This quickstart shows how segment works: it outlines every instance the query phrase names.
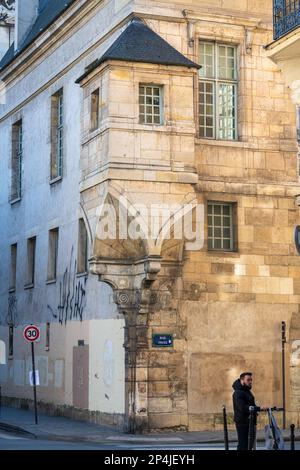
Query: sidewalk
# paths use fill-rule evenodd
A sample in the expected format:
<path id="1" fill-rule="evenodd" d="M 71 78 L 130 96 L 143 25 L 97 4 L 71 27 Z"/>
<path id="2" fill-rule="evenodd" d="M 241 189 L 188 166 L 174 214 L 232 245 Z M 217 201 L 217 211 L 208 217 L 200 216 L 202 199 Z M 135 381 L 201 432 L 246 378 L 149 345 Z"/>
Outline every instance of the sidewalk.
<path id="1" fill-rule="evenodd" d="M 34 425 L 34 412 L 11 408 L 3 407 L 1 412 L 0 423 L 0 430 L 14 433 L 37 439 L 79 442 L 89 442 L 105 444 L 109 444 L 125 442 L 132 443 L 166 444 L 170 443 L 185 444 L 210 443 L 223 443 L 223 431 L 181 432 L 137 435 L 122 433 L 108 426 L 92 424 L 83 422 L 76 421 L 62 417 L 55 417 L 43 415 L 39 415 L 39 425 Z M 236 441 L 236 433 L 233 431 L 229 431 L 229 440 L 232 442 Z M 258 441 L 264 441 L 264 436 L 263 431 L 258 431 Z M 300 430 L 295 430 L 296 440 L 300 440 Z M 285 440 L 289 441 L 289 429 L 284 434 Z"/>

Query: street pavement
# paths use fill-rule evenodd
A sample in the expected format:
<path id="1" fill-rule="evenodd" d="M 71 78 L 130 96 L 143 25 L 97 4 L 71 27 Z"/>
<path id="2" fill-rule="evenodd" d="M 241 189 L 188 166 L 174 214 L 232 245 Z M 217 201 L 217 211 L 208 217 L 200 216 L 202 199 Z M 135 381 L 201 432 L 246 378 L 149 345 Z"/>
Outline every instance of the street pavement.
<path id="1" fill-rule="evenodd" d="M 211 443 L 212 444 L 165 444 L 161 445 L 157 444 L 149 445 L 138 445 L 135 443 L 116 443 L 112 444 L 102 443 L 96 443 L 92 444 L 87 442 L 73 442 L 46 440 L 20 437 L 11 433 L 0 432 L 0 450 L 46 450 L 50 451 L 54 450 L 85 451 L 95 451 L 99 450 L 112 451 L 123 451 L 127 450 L 136 451 L 142 450 L 151 452 L 155 451 L 200 451 L 210 450 L 217 451 L 224 450 L 224 445 Z M 232 443 L 230 446 L 230 450 L 236 450 L 236 443 Z M 257 450 L 265 450 L 262 443 L 258 445 Z M 300 442 L 296 442 L 296 450 L 300 450 Z"/>
<path id="2" fill-rule="evenodd" d="M 0 449 L 19 449 L 36 450 L 40 449 L 57 450 L 95 450 L 124 449 L 137 450 L 141 449 L 148 450 L 180 450 L 197 449 L 224 450 L 223 430 L 208 432 L 176 432 L 139 435 L 127 434 L 112 427 L 76 421 L 67 418 L 39 415 L 39 424 L 35 425 L 33 411 L 4 407 L 1 411 L 0 422 Z M 230 429 L 229 433 L 230 447 L 236 450 L 236 432 Z M 258 449 L 263 449 L 264 443 L 263 431 L 258 431 Z M 300 439 L 300 431 L 296 430 L 297 439 Z M 300 448 L 300 442 L 296 442 L 296 449 Z M 287 441 L 289 432 L 285 431 L 285 437 Z"/>

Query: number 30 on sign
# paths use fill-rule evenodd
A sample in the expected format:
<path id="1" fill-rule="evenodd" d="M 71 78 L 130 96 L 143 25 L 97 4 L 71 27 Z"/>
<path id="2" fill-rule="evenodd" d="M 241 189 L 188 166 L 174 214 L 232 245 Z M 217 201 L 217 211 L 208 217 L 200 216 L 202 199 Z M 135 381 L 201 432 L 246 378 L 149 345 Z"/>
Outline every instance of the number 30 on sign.
<path id="1" fill-rule="evenodd" d="M 38 327 L 34 325 L 30 325 L 24 328 L 23 334 L 25 339 L 30 342 L 34 342 L 38 340 L 40 336 L 40 331 Z"/>

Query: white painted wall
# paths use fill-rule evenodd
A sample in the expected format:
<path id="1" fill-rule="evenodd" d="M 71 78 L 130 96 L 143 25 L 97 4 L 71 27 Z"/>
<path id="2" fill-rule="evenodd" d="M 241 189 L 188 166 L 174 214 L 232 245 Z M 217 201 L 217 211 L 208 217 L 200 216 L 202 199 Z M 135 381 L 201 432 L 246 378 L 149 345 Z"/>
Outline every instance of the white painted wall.
<path id="1" fill-rule="evenodd" d="M 50 329 L 50 345 L 49 350 L 45 350 L 46 330 L 46 324 L 40 324 L 41 335 L 40 339 L 35 345 L 36 367 L 39 372 L 40 384 L 37 389 L 38 399 L 47 402 L 73 406 L 73 348 L 78 346 L 78 340 L 83 340 L 89 347 L 89 410 L 111 413 L 123 413 L 125 404 L 125 374 L 124 339 L 124 318 L 118 319 L 102 319 L 79 322 L 75 321 L 69 322 L 63 326 L 57 323 L 52 323 Z M 0 341 L 0 382 L 4 395 L 25 398 L 32 398 L 32 389 L 29 383 L 29 374 L 32 369 L 30 344 L 23 337 L 23 327 L 19 326 L 14 331 L 14 358 L 1 362 L 5 355 L 4 340 Z M 7 340 L 7 327 L 0 327 L 0 336 Z"/>
<path id="2" fill-rule="evenodd" d="M 124 330 L 125 324 L 124 319 L 116 319 L 114 320 L 103 320 L 101 321 L 93 320 L 89 322 L 90 333 L 89 335 L 90 353 L 89 378 L 90 376 L 89 387 L 90 391 L 89 396 L 89 410 L 99 410 L 109 413 L 125 413 L 125 351 L 123 347 L 124 341 Z"/>

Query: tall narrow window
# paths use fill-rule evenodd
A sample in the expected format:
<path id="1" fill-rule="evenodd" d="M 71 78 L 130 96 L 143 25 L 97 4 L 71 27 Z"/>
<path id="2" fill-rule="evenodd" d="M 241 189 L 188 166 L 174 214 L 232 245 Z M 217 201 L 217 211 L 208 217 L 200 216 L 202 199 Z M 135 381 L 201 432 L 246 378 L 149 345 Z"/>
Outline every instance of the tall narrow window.
<path id="1" fill-rule="evenodd" d="M 48 264 L 47 281 L 56 281 L 57 271 L 58 248 L 59 233 L 59 230 L 60 229 L 56 228 L 49 231 L 49 239 L 48 260 Z"/>
<path id="2" fill-rule="evenodd" d="M 199 136 L 205 138 L 231 140 L 237 139 L 237 46 L 200 41 L 199 47 L 200 55 L 199 60 L 202 67 L 199 71 Z"/>
<path id="3" fill-rule="evenodd" d="M 139 89 L 139 120 L 141 124 L 163 124 L 162 105 L 162 86 L 154 85 L 146 85 L 140 84 Z"/>
<path id="4" fill-rule="evenodd" d="M 23 130 L 22 119 L 12 126 L 12 159 L 11 166 L 12 170 L 11 175 L 11 201 L 14 201 L 22 197 L 22 177 L 23 155 Z"/>
<path id="5" fill-rule="evenodd" d="M 46 333 L 45 350 L 48 351 L 49 351 L 50 347 L 50 324 L 48 321 L 46 324 Z"/>
<path id="6" fill-rule="evenodd" d="M 27 240 L 27 281 L 25 287 L 34 287 L 35 269 L 36 248 L 36 237 L 33 237 Z"/>
<path id="7" fill-rule="evenodd" d="M 10 323 L 8 327 L 9 329 L 9 333 L 8 350 L 8 354 L 11 359 L 13 357 L 14 349 L 14 326 L 11 324 Z"/>
<path id="8" fill-rule="evenodd" d="M 99 89 L 98 87 L 91 95 L 91 131 L 98 129 L 99 125 L 99 103 L 100 105 L 99 98 Z"/>
<path id="9" fill-rule="evenodd" d="M 86 228 L 85 223 L 83 219 L 79 219 L 78 240 L 78 249 L 77 268 L 77 272 L 79 273 L 83 273 L 87 272 L 88 266 L 87 264 L 88 260 L 88 237 Z"/>
<path id="10" fill-rule="evenodd" d="M 10 277 L 9 290 L 11 291 L 15 291 L 16 287 L 16 276 L 17 256 L 17 244 L 13 244 L 12 246 L 11 244 L 11 251 L 10 270 Z"/>
<path id="11" fill-rule="evenodd" d="M 51 97 L 51 103 L 51 176 L 50 174 L 51 180 L 62 177 L 63 165 L 64 139 L 64 117 L 63 94 L 63 90 L 61 90 Z"/>
<path id="12" fill-rule="evenodd" d="M 208 249 L 213 250 L 234 251 L 234 238 L 233 215 L 233 204 L 229 203 L 213 202 L 208 202 Z"/>

